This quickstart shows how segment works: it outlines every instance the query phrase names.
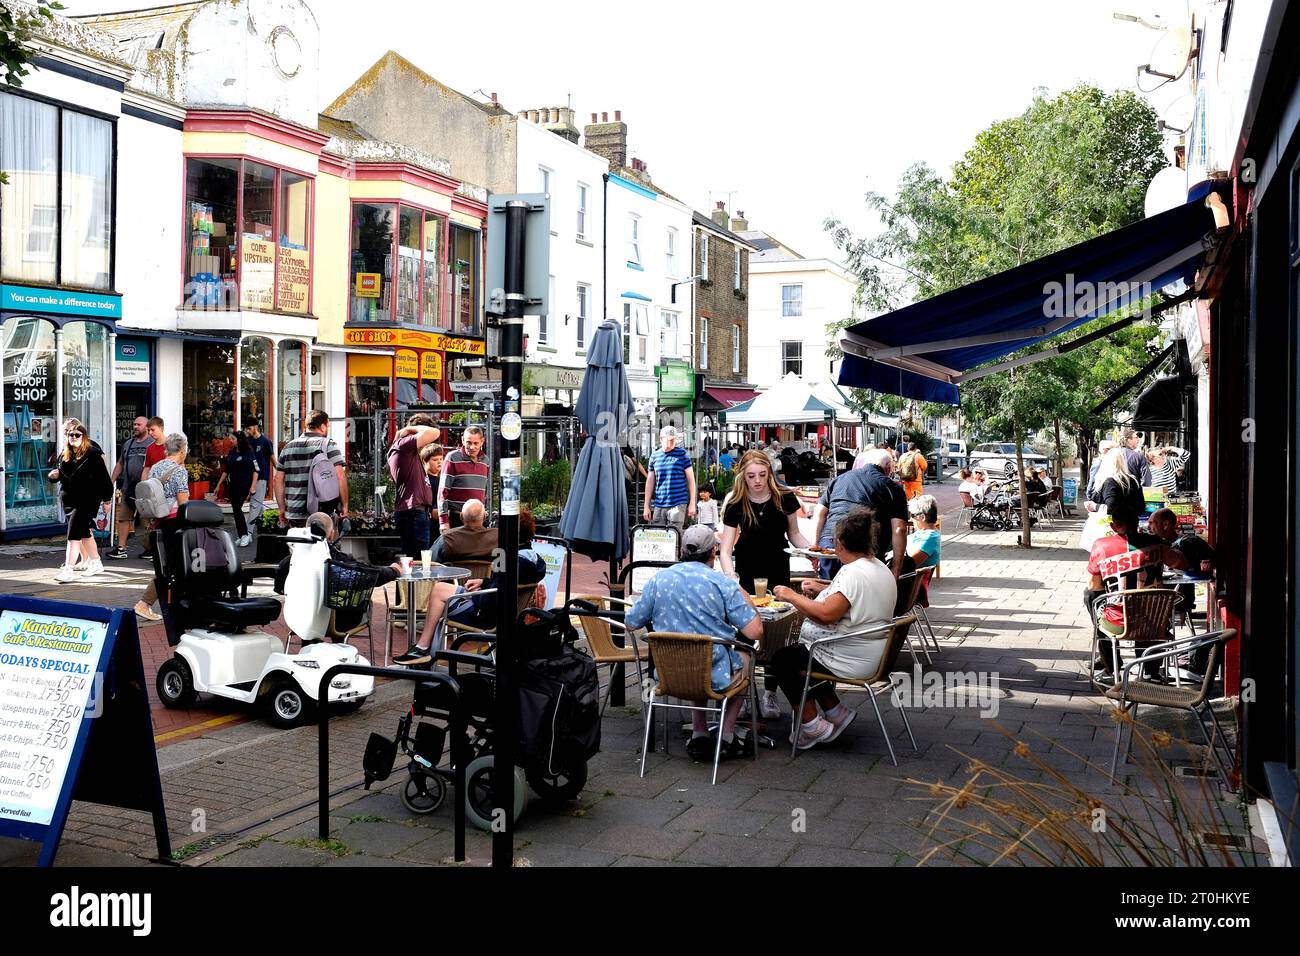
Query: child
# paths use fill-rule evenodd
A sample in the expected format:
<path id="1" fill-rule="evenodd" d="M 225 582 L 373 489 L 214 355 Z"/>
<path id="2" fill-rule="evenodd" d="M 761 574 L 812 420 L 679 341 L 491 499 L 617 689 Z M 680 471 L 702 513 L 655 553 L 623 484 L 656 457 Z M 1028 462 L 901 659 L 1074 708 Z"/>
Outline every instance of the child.
<path id="1" fill-rule="evenodd" d="M 704 525 L 716 533 L 719 520 L 718 502 L 712 500 L 713 490 L 710 484 L 705 484 L 699 490 L 697 508 L 697 524 Z"/>

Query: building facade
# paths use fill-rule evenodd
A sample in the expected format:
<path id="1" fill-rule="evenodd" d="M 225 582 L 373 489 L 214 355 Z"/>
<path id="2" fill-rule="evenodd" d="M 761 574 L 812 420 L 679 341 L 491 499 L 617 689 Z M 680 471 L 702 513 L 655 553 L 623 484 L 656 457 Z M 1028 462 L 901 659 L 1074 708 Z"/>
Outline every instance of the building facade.
<path id="1" fill-rule="evenodd" d="M 743 219 L 730 220 L 723 204 L 719 202 L 708 217 L 696 212 L 693 216 L 694 275 L 698 276 L 693 287 L 695 322 L 695 363 L 702 410 L 720 410 L 753 397 L 755 392 L 748 384 L 749 362 L 749 335 L 750 255 L 755 249 L 734 231 L 747 226 Z"/>

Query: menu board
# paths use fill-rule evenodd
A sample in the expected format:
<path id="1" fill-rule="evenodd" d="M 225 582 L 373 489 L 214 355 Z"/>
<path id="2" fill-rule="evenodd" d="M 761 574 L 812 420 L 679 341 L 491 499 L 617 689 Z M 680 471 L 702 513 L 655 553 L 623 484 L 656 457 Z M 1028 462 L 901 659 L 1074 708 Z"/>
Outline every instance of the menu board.
<path id="1" fill-rule="evenodd" d="M 0 613 L 0 818 L 36 825 L 50 825 L 62 791 L 83 718 L 96 715 L 96 678 L 107 632 L 106 622 L 7 610 Z"/>
<path id="2" fill-rule="evenodd" d="M 638 526 L 632 532 L 631 558 L 632 562 L 649 560 L 675 562 L 678 558 L 678 532 L 674 527 Z M 640 568 L 633 571 L 631 578 L 631 593 L 640 593 L 648 581 L 662 569 L 656 568 Z"/>
<path id="3" fill-rule="evenodd" d="M 281 246 L 278 249 L 278 273 L 276 299 L 278 309 L 285 312 L 306 313 L 308 308 L 308 297 L 310 282 L 310 255 L 308 250 Z"/>
<path id="4" fill-rule="evenodd" d="M 272 240 L 245 233 L 241 239 L 240 308 L 272 309 L 275 275 L 275 246 Z"/>

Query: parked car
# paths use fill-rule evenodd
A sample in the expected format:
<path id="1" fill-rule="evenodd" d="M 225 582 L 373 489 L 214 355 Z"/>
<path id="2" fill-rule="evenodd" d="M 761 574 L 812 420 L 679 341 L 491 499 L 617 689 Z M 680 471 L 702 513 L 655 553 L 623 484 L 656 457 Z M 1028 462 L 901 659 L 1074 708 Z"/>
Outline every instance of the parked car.
<path id="1" fill-rule="evenodd" d="M 941 452 L 944 466 L 947 468 L 958 469 L 965 467 L 968 459 L 967 446 L 964 440 L 954 439 L 945 439 L 935 438 L 935 449 Z"/>
<path id="2" fill-rule="evenodd" d="M 1011 442 L 994 442 L 979 444 L 970 455 L 970 465 L 971 469 L 982 468 L 991 479 L 999 477 L 1012 478 L 1016 476 L 1017 466 L 1015 445 Z M 1037 468 L 1050 468 L 1049 459 L 1045 456 L 1035 452 L 1026 444 L 1022 449 L 1022 456 L 1025 465 Z"/>

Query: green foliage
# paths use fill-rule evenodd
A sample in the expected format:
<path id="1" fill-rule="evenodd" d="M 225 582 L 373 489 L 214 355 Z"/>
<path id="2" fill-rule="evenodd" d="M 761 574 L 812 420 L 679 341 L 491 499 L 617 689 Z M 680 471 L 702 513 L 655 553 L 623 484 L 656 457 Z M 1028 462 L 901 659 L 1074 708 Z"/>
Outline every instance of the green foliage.
<path id="1" fill-rule="evenodd" d="M 528 466 L 521 478 L 521 496 L 537 519 L 541 505 L 551 504 L 560 509 L 567 500 L 571 479 L 570 465 L 566 459 L 559 459 L 552 463 L 537 461 Z"/>
<path id="2" fill-rule="evenodd" d="M 929 456 L 934 446 L 934 436 L 928 433 L 923 422 L 908 417 L 900 419 L 898 429 L 899 438 L 906 433 L 909 437 L 909 441 L 916 444 L 923 456 Z"/>

